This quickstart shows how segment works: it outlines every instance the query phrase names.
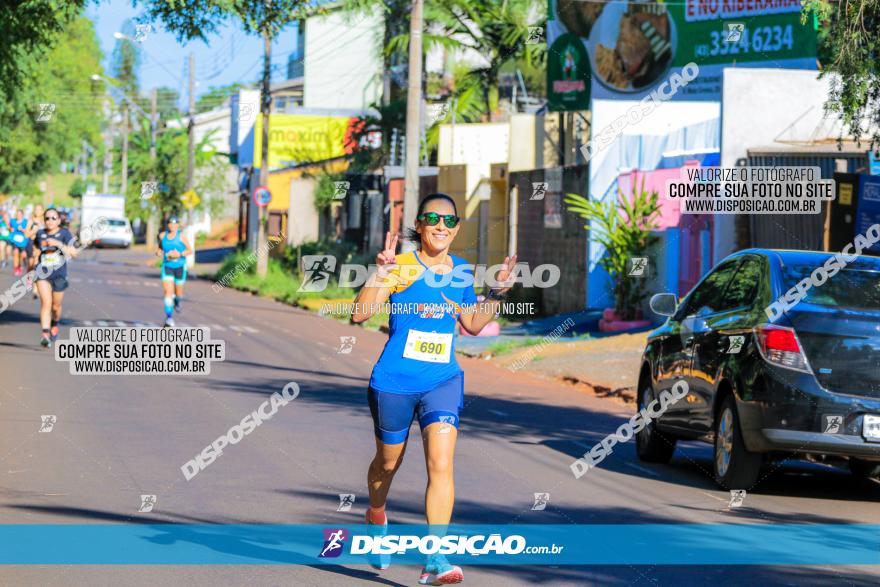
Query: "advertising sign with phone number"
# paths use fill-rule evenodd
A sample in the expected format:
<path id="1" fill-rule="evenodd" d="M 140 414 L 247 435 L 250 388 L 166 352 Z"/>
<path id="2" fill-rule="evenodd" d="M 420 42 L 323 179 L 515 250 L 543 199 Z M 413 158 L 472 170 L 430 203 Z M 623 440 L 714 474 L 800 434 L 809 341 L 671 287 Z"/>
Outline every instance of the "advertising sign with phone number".
<path id="1" fill-rule="evenodd" d="M 547 24 L 548 56 L 548 90 L 551 111 L 587 109 L 589 98 L 637 100 L 649 95 L 688 63 L 697 63 L 700 75 L 674 93 L 671 100 L 720 101 L 722 68 L 729 66 L 816 69 L 817 41 L 811 18 L 802 25 L 800 0 L 687 0 L 673 3 L 565 0 L 549 0 L 550 11 Z"/>

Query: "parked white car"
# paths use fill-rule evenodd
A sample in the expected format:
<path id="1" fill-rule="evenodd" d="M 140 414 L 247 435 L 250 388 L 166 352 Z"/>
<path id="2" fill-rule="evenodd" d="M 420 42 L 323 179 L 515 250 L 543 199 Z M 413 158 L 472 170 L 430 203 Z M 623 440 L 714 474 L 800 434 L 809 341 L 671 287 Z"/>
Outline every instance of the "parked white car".
<path id="1" fill-rule="evenodd" d="M 94 241 L 94 245 L 102 247 L 111 246 L 115 246 L 127 248 L 131 246 L 133 239 L 133 234 L 131 225 L 128 219 L 116 219 L 112 218 L 107 220 L 107 225 L 106 230 L 99 238 Z"/>

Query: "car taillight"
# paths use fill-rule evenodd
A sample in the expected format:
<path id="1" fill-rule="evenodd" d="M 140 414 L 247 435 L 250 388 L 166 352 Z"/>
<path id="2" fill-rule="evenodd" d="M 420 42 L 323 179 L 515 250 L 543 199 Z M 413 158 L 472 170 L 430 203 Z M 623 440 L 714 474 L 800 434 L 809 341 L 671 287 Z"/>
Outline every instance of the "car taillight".
<path id="1" fill-rule="evenodd" d="M 756 341 L 762 357 L 769 363 L 790 369 L 806 372 L 812 372 L 800 345 L 794 330 L 787 327 L 769 325 L 755 328 Z"/>

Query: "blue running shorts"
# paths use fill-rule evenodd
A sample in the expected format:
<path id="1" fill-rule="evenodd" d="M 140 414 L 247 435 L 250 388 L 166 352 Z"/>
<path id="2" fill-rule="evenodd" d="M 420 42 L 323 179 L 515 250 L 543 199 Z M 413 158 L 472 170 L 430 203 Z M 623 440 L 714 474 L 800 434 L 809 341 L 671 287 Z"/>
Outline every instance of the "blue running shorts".
<path id="1" fill-rule="evenodd" d="M 460 374 L 427 391 L 416 393 L 397 393 L 380 391 L 370 387 L 368 391 L 368 399 L 376 437 L 386 444 L 401 444 L 407 440 L 411 424 L 416 414 L 422 431 L 431 424 L 441 422 L 447 423 L 458 428 L 459 424 L 459 411 L 463 403 L 463 376 Z"/>

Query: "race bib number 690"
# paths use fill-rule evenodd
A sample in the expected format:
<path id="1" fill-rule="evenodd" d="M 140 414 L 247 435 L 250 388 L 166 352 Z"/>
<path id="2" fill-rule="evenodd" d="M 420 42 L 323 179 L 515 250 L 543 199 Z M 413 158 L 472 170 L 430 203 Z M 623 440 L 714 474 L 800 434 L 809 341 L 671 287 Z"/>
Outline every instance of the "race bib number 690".
<path id="1" fill-rule="evenodd" d="M 430 362 L 446 363 L 450 362 L 452 342 L 452 333 L 430 333 L 412 330 L 408 334 L 403 354 L 404 357 L 416 360 Z"/>

